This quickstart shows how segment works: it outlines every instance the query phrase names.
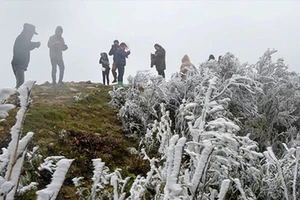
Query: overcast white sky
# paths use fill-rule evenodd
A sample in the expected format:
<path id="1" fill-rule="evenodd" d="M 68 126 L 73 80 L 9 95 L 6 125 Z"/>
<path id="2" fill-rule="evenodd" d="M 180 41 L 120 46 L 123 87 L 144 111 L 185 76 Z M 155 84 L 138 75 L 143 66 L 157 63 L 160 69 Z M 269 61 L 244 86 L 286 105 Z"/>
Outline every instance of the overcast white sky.
<path id="1" fill-rule="evenodd" d="M 43 45 L 38 49 L 31 51 L 31 61 L 25 76 L 27 80 L 37 80 L 39 85 L 47 81 L 51 82 L 51 68 L 47 43 L 49 38 L 54 32 L 56 26 L 61 25 L 64 29 L 63 37 L 69 48 L 64 54 L 66 68 L 64 81 L 85 81 L 102 82 L 101 68 L 98 62 L 100 52 L 104 51 L 108 52 L 114 39 L 128 43 L 132 53 L 129 58 L 125 70 L 125 78 L 131 74 L 135 74 L 137 70 L 149 69 L 156 74 L 155 69 L 150 69 L 149 54 L 154 51 L 153 45 L 158 42 L 167 50 L 167 68 L 166 73 L 168 78 L 179 69 L 183 55 L 188 54 L 195 66 L 206 60 L 211 53 L 217 57 L 229 51 L 236 55 L 243 62 L 255 63 L 267 48 L 274 48 L 279 51 L 274 58 L 283 57 L 291 70 L 300 72 L 300 1 L 199 1 L 75 1 L 16 1 L 0 0 L 0 23 L 1 27 L 0 48 L 1 55 L 0 60 L 0 87 L 15 87 L 15 78 L 11 68 L 12 50 L 15 38 L 19 35 L 25 22 L 34 24 L 39 35 L 33 37 L 33 41 L 40 41 Z"/>

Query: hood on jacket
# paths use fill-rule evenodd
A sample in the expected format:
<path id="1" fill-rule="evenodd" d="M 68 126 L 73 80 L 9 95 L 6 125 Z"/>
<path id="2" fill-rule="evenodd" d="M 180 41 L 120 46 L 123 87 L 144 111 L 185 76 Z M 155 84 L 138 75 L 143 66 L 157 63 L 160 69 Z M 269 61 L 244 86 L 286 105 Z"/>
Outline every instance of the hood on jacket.
<path id="1" fill-rule="evenodd" d="M 193 63 L 190 62 L 190 57 L 189 59 L 188 55 L 184 55 L 183 59 L 182 57 L 181 71 L 184 71 L 185 69 L 185 67 L 191 67 L 196 70 L 196 69 Z"/>
<path id="2" fill-rule="evenodd" d="M 55 31 L 55 35 L 62 36 L 63 30 L 63 28 L 61 26 L 57 26 Z"/>
<path id="3" fill-rule="evenodd" d="M 184 57 L 182 59 L 182 63 L 190 63 L 190 59 L 189 59 L 188 55 L 184 55 Z"/>
<path id="4" fill-rule="evenodd" d="M 103 59 L 104 59 L 108 60 L 108 56 L 107 53 L 103 52 L 101 53 L 100 54 Z"/>

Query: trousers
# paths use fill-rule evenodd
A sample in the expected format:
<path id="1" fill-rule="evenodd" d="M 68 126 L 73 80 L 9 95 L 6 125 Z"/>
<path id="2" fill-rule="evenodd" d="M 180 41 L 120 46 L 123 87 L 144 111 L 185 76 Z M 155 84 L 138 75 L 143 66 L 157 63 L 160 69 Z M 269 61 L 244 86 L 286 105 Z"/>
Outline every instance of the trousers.
<path id="1" fill-rule="evenodd" d="M 24 83 L 25 77 L 25 70 L 22 68 L 17 67 L 13 67 L 13 72 L 15 76 L 16 80 L 16 88 L 18 88 Z"/>
<path id="2" fill-rule="evenodd" d="M 52 82 L 55 83 L 56 83 L 56 79 L 57 67 L 58 65 L 60 73 L 59 74 L 59 83 L 63 82 L 61 81 L 63 80 L 65 67 L 64 62 L 62 59 L 60 60 L 51 59 L 52 71 Z"/>
<path id="3" fill-rule="evenodd" d="M 123 78 L 125 70 L 125 66 L 123 65 L 117 65 L 118 73 L 118 82 L 123 82 Z"/>

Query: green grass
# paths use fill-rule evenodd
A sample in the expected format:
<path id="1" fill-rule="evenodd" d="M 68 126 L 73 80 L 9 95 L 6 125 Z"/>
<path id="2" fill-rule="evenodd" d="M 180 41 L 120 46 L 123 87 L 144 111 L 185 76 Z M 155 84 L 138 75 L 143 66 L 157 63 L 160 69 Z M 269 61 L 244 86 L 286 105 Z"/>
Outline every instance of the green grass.
<path id="1" fill-rule="evenodd" d="M 71 179 L 75 177 L 84 176 L 89 183 L 93 172 L 92 159 L 97 158 L 101 158 L 112 171 L 117 167 L 122 169 L 122 173 L 127 176 L 133 176 L 146 173 L 148 166 L 140 159 L 126 151 L 128 147 L 137 147 L 138 141 L 129 138 L 122 132 L 121 121 L 116 117 L 117 111 L 107 106 L 110 99 L 108 92 L 113 88 L 99 84 L 89 84 L 83 83 L 67 83 L 67 85 L 62 87 L 53 87 L 46 85 L 34 86 L 31 97 L 33 102 L 25 118 L 23 133 L 30 131 L 34 132 L 35 134 L 29 146 L 29 150 L 36 146 L 40 147 L 39 153 L 45 158 L 49 156 L 63 155 L 67 158 L 75 159 L 70 169 L 58 199 L 65 199 L 67 195 L 72 199 L 76 199 L 75 192 Z M 13 110 L 7 120 L 7 122 L 0 124 L 0 135 L 1 147 L 5 147 L 9 141 L 9 129 L 14 123 L 14 114 L 18 110 Z M 43 183 L 38 187 L 43 188 L 51 180 L 38 180 Z M 73 100 L 75 95 L 79 96 L 83 99 L 79 101 Z M 63 130 L 64 134 L 60 134 Z"/>

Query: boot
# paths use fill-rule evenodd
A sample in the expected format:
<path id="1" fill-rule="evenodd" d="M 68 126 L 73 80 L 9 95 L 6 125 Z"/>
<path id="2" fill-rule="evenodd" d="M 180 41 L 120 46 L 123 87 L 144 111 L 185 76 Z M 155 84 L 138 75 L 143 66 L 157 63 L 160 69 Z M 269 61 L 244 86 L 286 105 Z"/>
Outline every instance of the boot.
<path id="1" fill-rule="evenodd" d="M 120 81 L 118 81 L 118 88 L 121 87 L 123 87 L 123 83 Z"/>

